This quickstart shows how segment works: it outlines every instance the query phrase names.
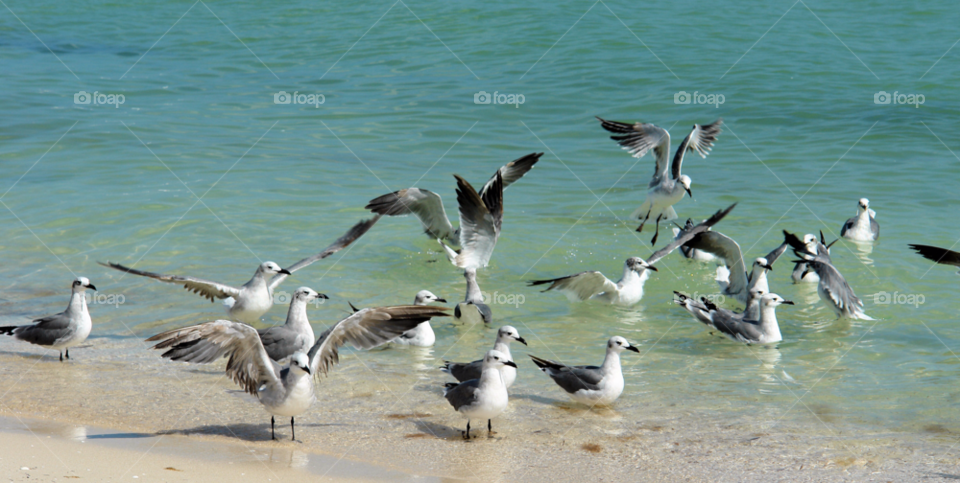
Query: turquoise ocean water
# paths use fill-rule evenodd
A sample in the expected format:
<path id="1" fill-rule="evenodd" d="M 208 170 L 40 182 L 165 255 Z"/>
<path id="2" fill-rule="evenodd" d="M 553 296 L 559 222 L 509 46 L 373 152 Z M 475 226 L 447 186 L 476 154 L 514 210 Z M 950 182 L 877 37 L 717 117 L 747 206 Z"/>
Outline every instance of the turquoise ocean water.
<path id="1" fill-rule="evenodd" d="M 503 163 L 533 151 L 546 153 L 533 171 L 506 192 L 503 232 L 490 265 L 479 277 L 484 291 L 523 297 L 523 304 L 494 306 L 497 325 L 512 324 L 532 343 L 527 352 L 572 363 L 599 363 L 605 339 L 616 333 L 642 345 L 642 356 L 624 355 L 627 388 L 617 408 L 625 416 L 676 410 L 803 424 L 824 438 L 870 430 L 953 441 L 960 427 L 956 414 L 960 342 L 956 272 L 911 254 L 908 242 L 952 247 L 960 236 L 956 215 L 960 144 L 957 140 L 960 12 L 952 2 L 730 2 L 705 7 L 699 2 L 553 2 L 403 2 L 358 3 L 186 2 L 8 2 L 0 23 L 0 281 L 0 323 L 19 323 L 63 308 L 73 276 L 88 276 L 104 294 L 123 295 L 123 305 L 93 305 L 92 347 L 140 340 L 158 331 L 223 316 L 221 309 L 175 287 L 111 271 L 95 263 L 109 260 L 160 272 L 191 274 L 240 285 L 265 259 L 287 265 L 319 250 L 366 214 L 363 205 L 377 195 L 414 185 L 440 192 L 452 217 L 455 212 L 454 173 L 481 184 Z M 628 216 L 643 200 L 653 163 L 652 156 L 636 161 L 611 142 L 593 117 L 655 123 L 671 131 L 675 146 L 692 125 L 724 117 L 724 130 L 708 159 L 688 156 L 683 171 L 693 178 L 693 194 L 675 207 L 681 218 L 704 218 L 723 206 L 740 204 L 716 229 L 737 239 L 749 257 L 763 255 L 782 241 L 781 230 L 835 237 L 861 197 L 869 198 L 881 225 L 881 240 L 869 249 L 841 240 L 832 257 L 876 321 L 836 321 L 811 287 L 790 284 L 790 264 L 781 262 L 771 274 L 771 289 L 799 304 L 778 311 L 784 341 L 775 348 L 746 347 L 712 334 L 671 302 L 674 290 L 713 294 L 713 267 L 671 256 L 660 262 L 641 303 L 628 309 L 567 302 L 561 295 L 528 288 L 524 281 L 596 269 L 616 279 L 627 256 L 650 256 L 649 231 L 636 236 Z M 411 218 L 385 218 L 351 249 L 302 271 L 282 286 L 287 292 L 306 284 L 332 298 L 310 316 L 319 323 L 340 319 L 348 301 L 363 305 L 407 303 L 423 288 L 455 301 L 463 297 L 463 281 Z M 439 322 L 433 358 L 468 358 L 481 354 L 495 332 Z M 562 399 L 552 382 L 521 360 L 520 391 Z M 480 92 L 523 97 L 519 105 L 476 104 Z M 322 104 L 275 104 L 280 91 L 324 99 Z M 397 369 L 410 362 L 406 351 L 381 351 L 374 357 Z M 883 292 L 922 299 L 922 304 L 878 304 L 872 295 Z M 131 342 L 108 356 L 122 360 L 143 348 Z M 0 352 L 31 351 L 1 339 Z M 287 308 L 274 307 L 266 321 L 281 321 Z M 896 104 L 910 95 L 923 95 L 920 105 Z M 881 91 L 896 95 L 890 104 L 876 104 Z M 677 104 L 674 95 L 694 94 L 694 103 Z"/>

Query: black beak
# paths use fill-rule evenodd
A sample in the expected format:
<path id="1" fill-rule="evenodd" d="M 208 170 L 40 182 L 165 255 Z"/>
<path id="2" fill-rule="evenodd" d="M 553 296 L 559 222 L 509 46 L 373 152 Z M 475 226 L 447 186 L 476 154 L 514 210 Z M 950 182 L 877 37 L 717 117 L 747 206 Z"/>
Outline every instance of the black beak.
<path id="1" fill-rule="evenodd" d="M 640 352 L 638 348 L 632 345 L 630 345 L 625 349 L 633 351 L 637 353 L 639 353 Z"/>
<path id="2" fill-rule="evenodd" d="M 311 375 L 311 371 L 309 367 L 302 367 L 302 371 L 303 370 L 309 375 Z"/>
<path id="3" fill-rule="evenodd" d="M 688 194 L 691 199 L 693 199 L 692 190 L 688 188 L 685 188 L 685 190 Z"/>
<path id="4" fill-rule="evenodd" d="M 503 363 L 507 366 L 513 367 L 516 368 L 518 367 L 516 363 L 512 361 L 506 361 Z"/>
<path id="5" fill-rule="evenodd" d="M 657 272 L 658 270 L 655 266 L 649 265 L 644 268 Z"/>
<path id="6" fill-rule="evenodd" d="M 795 305 L 796 304 L 792 301 L 786 300 L 782 302 L 782 304 L 793 305 Z"/>
<path id="7" fill-rule="evenodd" d="M 434 301 L 437 302 L 446 303 L 448 302 L 444 299 L 442 298 L 438 298 Z"/>
<path id="8" fill-rule="evenodd" d="M 326 294 L 318 293 L 316 298 L 321 299 L 329 299 L 329 298 Z"/>
<path id="9" fill-rule="evenodd" d="M 278 271 L 278 275 L 279 274 L 291 275 L 291 272 L 286 269 L 282 269 Z"/>
<path id="10" fill-rule="evenodd" d="M 768 264 L 767 265 L 763 265 L 761 266 L 769 271 L 772 271 L 773 269 L 772 265 Z"/>
<path id="11" fill-rule="evenodd" d="M 524 338 L 520 337 L 517 337 L 514 339 L 521 343 L 525 345 L 526 346 L 528 345 Z"/>
<path id="12" fill-rule="evenodd" d="M 89 284 L 85 286 L 95 291 L 97 290 L 95 286 L 93 284 Z"/>

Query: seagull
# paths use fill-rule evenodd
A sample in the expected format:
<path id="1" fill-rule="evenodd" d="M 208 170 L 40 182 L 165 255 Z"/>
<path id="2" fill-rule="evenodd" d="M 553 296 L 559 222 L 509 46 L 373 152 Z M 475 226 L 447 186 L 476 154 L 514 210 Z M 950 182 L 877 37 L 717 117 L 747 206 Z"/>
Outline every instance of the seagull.
<path id="1" fill-rule="evenodd" d="M 358 349 L 368 349 L 385 343 L 429 318 L 448 315 L 442 307 L 394 306 L 362 309 L 341 320 L 322 333 L 307 353 L 298 352 L 290 356 L 290 365 L 284 367 L 270 359 L 256 330 L 247 324 L 225 320 L 218 320 L 184 328 L 171 330 L 151 337 L 146 341 L 160 341 L 152 348 L 166 351 L 161 356 L 172 360 L 205 364 L 229 356 L 225 372 L 248 393 L 257 397 L 271 417 L 271 435 L 275 439 L 275 416 L 291 417 L 291 439 L 295 440 L 295 416 L 302 414 L 315 402 L 314 380 L 327 373 L 331 365 L 339 361 L 338 349 L 348 342 Z"/>
<path id="2" fill-rule="evenodd" d="M 593 299 L 606 303 L 625 306 L 634 305 L 642 299 L 644 283 L 649 276 L 649 270 L 657 271 L 653 264 L 666 256 L 675 249 L 683 245 L 697 235 L 705 232 L 729 213 L 737 205 L 734 204 L 724 210 L 719 211 L 707 220 L 682 232 L 670 243 L 654 253 L 646 261 L 639 257 L 628 258 L 624 263 L 623 277 L 615 284 L 598 271 L 586 271 L 576 274 L 553 279 L 529 281 L 530 286 L 550 284 L 545 291 L 557 290 L 565 294 L 570 301 L 582 301 Z"/>
<path id="3" fill-rule="evenodd" d="M 688 240 L 684 245 L 702 252 L 710 253 L 723 259 L 726 266 L 717 267 L 717 281 L 720 286 L 722 295 L 731 296 L 742 302 L 746 303 L 750 289 L 756 287 L 761 289 L 764 293 L 769 293 L 766 271 L 772 270 L 775 262 L 786 249 L 788 244 L 784 242 L 765 256 L 754 259 L 750 273 L 746 273 L 744 260 L 739 244 L 731 238 L 717 231 L 705 230 Z"/>
<path id="4" fill-rule="evenodd" d="M 697 319 L 705 324 L 718 330 L 731 339 L 740 342 L 766 344 L 780 342 L 782 338 L 776 316 L 775 309 L 778 305 L 785 304 L 794 305 L 794 302 L 785 300 L 777 294 L 764 293 L 759 301 L 759 317 L 755 319 L 748 316 L 747 312 L 739 313 L 718 307 L 703 297 L 699 302 L 679 292 L 673 292 L 680 298 L 674 302 L 683 307 Z M 754 296 L 764 292 L 756 289 L 750 293 Z"/>
<path id="5" fill-rule="evenodd" d="M 803 239 L 803 243 L 807 251 L 814 254 L 821 253 L 829 260 L 829 250 L 836 241 L 826 244 L 821 230 L 819 243 L 815 234 L 806 234 Z M 801 261 L 796 263 L 793 271 L 791 277 L 794 283 L 808 282 L 813 283 L 819 282 L 819 277 L 816 272 L 807 270 L 807 264 Z M 786 237 L 787 232 L 784 231 Z"/>
<path id="6" fill-rule="evenodd" d="M 476 360 L 468 363 L 460 363 L 444 361 L 445 365 L 441 367 L 442 372 L 448 373 L 461 382 L 480 378 L 483 366 L 483 360 Z M 511 326 L 503 326 L 498 331 L 497 337 L 493 349 L 505 355 L 508 360 L 513 361 L 509 346 L 510 343 L 513 339 L 527 346 L 527 342 L 519 335 L 518 330 Z M 500 369 L 506 387 L 509 388 L 516 379 L 517 371 L 516 367 L 505 366 Z"/>
<path id="7" fill-rule="evenodd" d="M 434 345 L 436 338 L 429 320 L 421 323 L 416 327 L 403 333 L 392 341 L 397 344 L 421 347 L 429 347 Z M 445 299 L 441 298 L 426 290 L 422 290 L 416 294 L 413 305 L 420 306 L 426 306 L 433 302 L 447 303 Z"/>
<path id="8" fill-rule="evenodd" d="M 469 268 L 464 270 L 464 275 L 466 282 L 466 292 L 464 302 L 459 303 L 455 308 L 454 316 L 456 320 L 471 323 L 483 323 L 488 324 L 492 322 L 492 311 L 489 305 L 484 302 L 484 298 L 476 279 L 476 269 Z"/>
<path id="9" fill-rule="evenodd" d="M 841 237 L 857 241 L 876 241 L 879 236 L 879 226 L 875 219 L 876 214 L 875 211 L 869 208 L 869 200 L 866 198 L 861 198 L 858 202 L 858 214 L 846 221 L 841 229 Z"/>
<path id="10" fill-rule="evenodd" d="M 686 193 L 692 197 L 690 176 L 681 175 L 681 166 L 686 151 L 694 151 L 703 158 L 707 156 L 721 131 L 722 118 L 709 125 L 694 125 L 691 131 L 683 140 L 675 153 L 672 163 L 668 163 L 670 148 L 670 136 L 667 131 L 653 124 L 639 122 L 632 124 L 606 120 L 597 117 L 603 128 L 618 135 L 610 137 L 635 158 L 641 158 L 652 148 L 656 157 L 656 165 L 654 174 L 648 186 L 647 198 L 643 205 L 633 212 L 630 218 L 643 220 L 637 230 L 641 232 L 645 223 L 652 216 L 656 217 L 656 232 L 650 244 L 655 244 L 658 235 L 659 221 L 678 218 L 672 206 L 680 201 Z"/>
<path id="11" fill-rule="evenodd" d="M 685 258 L 704 263 L 714 263 L 718 265 L 724 264 L 722 259 L 710 253 L 700 250 L 684 246 L 679 247 L 681 255 Z M 682 228 L 678 226 L 671 228 L 675 238 L 679 236 L 682 230 L 688 230 L 694 226 L 692 220 L 688 218 L 686 225 Z"/>
<path id="12" fill-rule="evenodd" d="M 940 264 L 951 265 L 960 267 L 960 253 L 947 249 L 926 245 L 910 244 L 909 247 L 925 258 Z"/>
<path id="13" fill-rule="evenodd" d="M 506 408 L 508 404 L 508 395 L 506 386 L 500 369 L 505 366 L 516 369 L 516 365 L 507 355 L 495 350 L 489 350 L 483 360 L 482 372 L 479 379 L 473 379 L 459 383 L 446 383 L 443 394 L 454 409 L 468 418 L 466 431 L 462 432 L 463 438 L 469 440 L 470 420 L 475 419 L 488 419 L 488 435 L 493 435 L 491 419 L 500 415 Z"/>
<path id="14" fill-rule="evenodd" d="M 839 318 L 848 317 L 854 319 L 875 320 L 864 313 L 862 301 L 858 298 L 843 276 L 832 264 L 829 257 L 824 250 L 813 253 L 806 251 L 806 247 L 796 236 L 785 231 L 785 239 L 794 250 L 795 254 L 807 264 L 807 270 L 816 272 L 819 278 L 818 293 L 822 301 L 836 313 Z"/>
<path id="15" fill-rule="evenodd" d="M 438 238 L 438 242 L 442 245 L 451 263 L 460 268 L 474 270 L 487 266 L 500 235 L 503 215 L 503 181 L 499 171 L 494 176 L 494 180 L 486 185 L 482 196 L 464 179 L 456 175 L 458 186 L 457 190 L 460 220 L 459 241 L 461 249 L 458 253 Z"/>
<path id="16" fill-rule="evenodd" d="M 621 394 L 624 388 L 624 381 L 621 369 L 620 358 L 620 353 L 625 350 L 629 350 L 639 353 L 639 349 L 620 336 L 614 336 L 608 340 L 605 358 L 601 366 L 567 366 L 531 355 L 531 359 L 542 371 L 548 375 L 575 401 L 592 406 L 597 405 L 608 405 L 614 402 Z"/>
<path id="17" fill-rule="evenodd" d="M 278 362 L 283 363 L 292 355 L 297 352 L 307 352 L 313 343 L 315 335 L 307 316 L 306 306 L 310 301 L 318 299 L 329 299 L 326 295 L 318 293 L 307 287 L 300 287 L 293 293 L 285 324 L 257 330 L 264 348 L 271 359 Z"/>
<path id="18" fill-rule="evenodd" d="M 394 216 L 402 216 L 413 214 L 418 217 L 427 235 L 434 239 L 446 240 L 451 244 L 460 244 L 460 228 L 454 229 L 445 212 L 441 197 L 434 192 L 413 187 L 386 194 L 371 200 L 365 208 L 379 215 Z M 487 182 L 478 193 L 482 199 L 499 175 L 502 179 L 504 189 L 524 176 L 539 160 L 543 153 L 531 153 L 508 163 L 500 168 Z"/>
<path id="19" fill-rule="evenodd" d="M 34 320 L 32 325 L 14 326 L 6 326 L 0 327 L 0 334 L 11 335 L 16 339 L 52 349 L 60 351 L 60 361 L 64 361 L 64 355 L 69 360 L 69 348 L 79 345 L 85 341 L 91 332 L 92 324 L 86 303 L 85 292 L 87 288 L 96 290 L 95 286 L 85 277 L 77 277 L 72 283 L 72 293 L 67 309 L 60 313 Z"/>
<path id="20" fill-rule="evenodd" d="M 378 216 L 371 219 L 362 221 L 354 226 L 344 235 L 318 254 L 301 260 L 285 269 L 271 261 L 262 262 L 251 279 L 240 287 L 236 287 L 191 276 L 167 275 L 134 269 L 115 263 L 97 262 L 104 266 L 128 273 L 152 278 L 167 283 L 183 284 L 184 288 L 212 301 L 216 299 L 226 299 L 224 304 L 230 317 L 238 321 L 250 324 L 258 322 L 273 304 L 273 292 L 276 287 L 294 272 L 331 255 L 345 248 L 369 230 L 379 218 Z"/>

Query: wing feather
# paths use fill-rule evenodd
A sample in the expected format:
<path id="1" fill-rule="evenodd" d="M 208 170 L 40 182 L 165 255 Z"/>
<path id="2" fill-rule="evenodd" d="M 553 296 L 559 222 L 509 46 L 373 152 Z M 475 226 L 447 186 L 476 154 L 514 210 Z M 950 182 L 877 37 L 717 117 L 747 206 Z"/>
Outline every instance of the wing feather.
<path id="1" fill-rule="evenodd" d="M 350 230 L 335 241 L 318 254 L 302 259 L 286 269 L 292 273 L 322 259 L 326 258 L 345 248 L 366 233 L 379 219 L 380 214 L 370 219 L 361 221 L 354 225 Z M 290 275 L 284 274 L 277 274 L 270 280 L 270 290 L 274 289 Z"/>
<path id="2" fill-rule="evenodd" d="M 240 294 L 239 288 L 190 276 L 168 275 L 134 269 L 120 264 L 109 262 L 98 262 L 100 265 L 120 271 L 136 275 L 148 277 L 163 282 L 183 285 L 185 289 L 208 299 L 212 302 L 216 299 L 224 299 L 230 297 L 237 298 Z"/>

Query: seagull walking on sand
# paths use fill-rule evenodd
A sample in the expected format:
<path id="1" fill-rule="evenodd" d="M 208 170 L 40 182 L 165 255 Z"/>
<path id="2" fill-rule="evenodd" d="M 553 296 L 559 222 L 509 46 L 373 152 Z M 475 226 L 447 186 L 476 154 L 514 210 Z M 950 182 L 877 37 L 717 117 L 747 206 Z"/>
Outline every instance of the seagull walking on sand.
<path id="1" fill-rule="evenodd" d="M 847 220 L 841 228 L 841 237 L 856 241 L 870 242 L 875 241 L 879 238 L 879 224 L 875 221 L 876 212 L 869 208 L 869 200 L 866 198 L 861 198 L 858 202 L 858 211 L 857 215 Z"/>
<path id="2" fill-rule="evenodd" d="M 613 336 L 607 343 L 605 359 L 600 366 L 568 366 L 531 355 L 531 359 L 541 370 L 552 378 L 574 401 L 593 406 L 603 406 L 612 404 L 622 393 L 624 386 L 624 379 L 622 373 L 620 359 L 620 353 L 627 349 L 639 353 L 639 349 L 620 336 Z"/>
<path id="3" fill-rule="evenodd" d="M 277 286 L 293 273 L 317 261 L 325 258 L 345 248 L 369 230 L 379 218 L 379 216 L 363 221 L 354 226 L 345 234 L 321 252 L 298 262 L 285 269 L 271 261 L 262 262 L 250 280 L 238 287 L 190 276 L 168 275 L 139 270 L 110 262 L 100 264 L 120 271 L 150 278 L 167 283 L 182 284 L 184 288 L 212 301 L 222 299 L 230 317 L 238 321 L 250 324 L 259 322 L 261 317 L 270 309 L 274 302 L 273 293 Z"/>
<path id="4" fill-rule="evenodd" d="M 72 283 L 72 294 L 66 310 L 60 313 L 34 320 L 32 325 L 14 326 L 6 326 L 0 327 L 0 334 L 10 335 L 19 340 L 55 350 L 60 351 L 60 360 L 69 359 L 69 348 L 83 343 L 89 335 L 92 329 L 92 321 L 87 307 L 85 295 L 86 289 L 96 290 L 95 286 L 85 277 L 78 277 Z"/>
<path id="5" fill-rule="evenodd" d="M 470 420 L 475 419 L 488 419 L 488 435 L 493 435 L 491 419 L 501 414 L 507 408 L 509 397 L 502 373 L 499 369 L 504 366 L 516 368 L 516 364 L 504 354 L 495 350 L 487 351 L 483 361 L 482 371 L 479 379 L 473 379 L 460 383 L 449 383 L 445 384 L 444 396 L 455 410 L 468 418 L 466 430 L 462 434 L 464 439 L 470 440 Z"/>
<path id="6" fill-rule="evenodd" d="M 450 374 L 460 382 L 464 382 L 473 379 L 480 379 L 484 362 L 482 359 L 466 363 L 460 363 L 444 361 L 444 366 L 441 367 L 441 371 Z M 493 349 L 505 355 L 508 360 L 513 361 L 512 355 L 510 351 L 510 342 L 515 340 L 527 346 L 525 339 L 520 336 L 517 330 L 511 326 L 504 326 L 499 329 Z M 517 372 L 517 367 L 505 365 L 500 369 L 505 384 L 508 389 L 512 385 L 516 378 Z"/>
<path id="7" fill-rule="evenodd" d="M 269 357 L 257 331 L 253 327 L 239 322 L 219 320 L 180 329 L 174 329 L 151 337 L 146 341 L 158 341 L 153 349 L 166 350 L 162 356 L 171 360 L 205 364 L 223 357 L 228 358 L 226 373 L 249 394 L 256 396 L 267 412 L 271 414 L 271 436 L 275 439 L 275 416 L 290 417 L 291 439 L 295 440 L 295 417 L 308 410 L 315 401 L 314 380 L 327 373 L 331 365 L 339 361 L 338 348 L 348 343 L 359 349 L 369 349 L 385 343 L 429 318 L 448 315 L 444 308 L 427 306 L 396 306 L 362 309 L 338 322 L 322 333 L 307 353 L 297 352 L 291 355 L 289 367 L 283 367 Z"/>
<path id="8" fill-rule="evenodd" d="M 646 260 L 639 257 L 628 258 L 624 263 L 623 277 L 616 284 L 598 271 L 586 271 L 560 278 L 530 281 L 529 286 L 550 284 L 544 291 L 556 290 L 565 294 L 570 301 L 598 300 L 605 303 L 626 306 L 634 305 L 642 299 L 644 285 L 651 271 L 658 270 L 652 265 L 699 234 L 703 233 L 722 219 L 734 208 L 735 204 L 724 210 L 720 210 L 709 219 L 682 232 L 670 243 L 654 253 Z"/>
<path id="9" fill-rule="evenodd" d="M 782 338 L 775 312 L 775 308 L 782 304 L 794 305 L 793 301 L 788 301 L 776 294 L 764 293 L 756 304 L 759 308 L 759 318 L 754 318 L 749 316 L 748 312 L 738 313 L 718 307 L 703 297 L 699 302 L 680 292 L 673 292 L 679 297 L 675 302 L 684 308 L 702 323 L 718 330 L 730 339 L 741 342 L 767 344 L 780 342 Z M 753 299 L 763 291 L 758 289 L 751 292 Z"/>
<path id="10" fill-rule="evenodd" d="M 630 218 L 642 220 L 637 232 L 642 231 L 643 226 L 651 217 L 655 217 L 656 229 L 651 244 L 656 244 L 660 222 L 677 218 L 673 205 L 679 202 L 686 193 L 692 197 L 690 176 L 681 174 L 681 167 L 685 153 L 692 150 L 704 158 L 708 155 L 721 130 L 722 118 L 709 125 L 694 125 L 690 133 L 683 139 L 674 156 L 672 163 L 667 163 L 670 152 L 670 136 L 667 131 L 653 124 L 639 122 L 632 124 L 606 120 L 597 117 L 603 128 L 618 135 L 610 137 L 635 158 L 641 158 L 652 148 L 656 157 L 656 165 L 654 174 L 648 186 L 647 198 L 643 205 L 633 212 Z"/>
<path id="11" fill-rule="evenodd" d="M 436 338 L 429 320 L 420 323 L 417 327 L 416 327 L 405 332 L 392 341 L 394 343 L 419 347 L 430 347 L 434 345 Z M 434 302 L 446 303 L 446 300 L 435 295 L 431 291 L 423 290 L 416 294 L 413 305 L 418 306 L 426 306 Z"/>

